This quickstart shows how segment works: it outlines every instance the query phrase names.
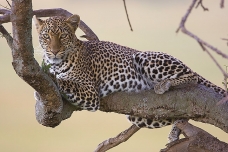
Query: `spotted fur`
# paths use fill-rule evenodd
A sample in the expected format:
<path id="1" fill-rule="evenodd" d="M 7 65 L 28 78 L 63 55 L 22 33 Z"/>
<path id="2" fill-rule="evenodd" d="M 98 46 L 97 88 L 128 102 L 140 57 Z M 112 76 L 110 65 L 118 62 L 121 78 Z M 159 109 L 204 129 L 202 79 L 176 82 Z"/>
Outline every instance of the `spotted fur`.
<path id="1" fill-rule="evenodd" d="M 50 72 L 55 75 L 60 91 L 67 95 L 68 99 L 72 104 L 81 106 L 84 110 L 94 111 L 98 110 L 100 98 L 104 97 L 111 93 L 119 91 L 136 92 L 143 90 L 154 89 L 156 93 L 161 94 L 169 90 L 170 87 L 190 83 L 199 83 L 211 88 L 222 95 L 225 91 L 203 78 L 193 71 L 179 60 L 167 54 L 160 52 L 143 52 L 110 42 L 102 41 L 81 41 L 76 37 L 75 32 L 79 23 L 80 19 L 78 15 L 74 15 L 69 18 L 59 17 L 52 17 L 46 20 L 35 19 L 37 30 L 39 34 L 39 42 L 44 51 L 44 62 L 51 65 Z M 156 128 L 168 125 L 173 124 L 173 120 L 154 120 L 136 117 L 132 116 L 128 116 L 128 119 L 139 127 Z"/>

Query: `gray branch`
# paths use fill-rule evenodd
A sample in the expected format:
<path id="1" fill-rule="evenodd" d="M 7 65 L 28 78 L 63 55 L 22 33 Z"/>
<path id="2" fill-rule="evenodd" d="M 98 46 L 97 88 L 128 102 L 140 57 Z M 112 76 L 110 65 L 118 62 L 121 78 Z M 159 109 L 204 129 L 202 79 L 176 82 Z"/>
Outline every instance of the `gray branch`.
<path id="1" fill-rule="evenodd" d="M 56 8 L 52 9 L 44 9 L 36 10 L 32 11 L 32 14 L 37 16 L 38 17 L 44 17 L 59 16 L 63 16 L 68 17 L 72 15 L 72 13 L 68 12 L 68 11 L 61 8 Z M 79 28 L 87 35 L 83 35 L 83 37 L 88 39 L 89 40 L 99 40 L 95 33 L 81 20 L 79 26 Z M 12 12 L 6 9 L 0 9 L 0 14 L 4 14 L 1 16 L 0 17 L 0 24 L 11 22 L 10 13 Z"/>

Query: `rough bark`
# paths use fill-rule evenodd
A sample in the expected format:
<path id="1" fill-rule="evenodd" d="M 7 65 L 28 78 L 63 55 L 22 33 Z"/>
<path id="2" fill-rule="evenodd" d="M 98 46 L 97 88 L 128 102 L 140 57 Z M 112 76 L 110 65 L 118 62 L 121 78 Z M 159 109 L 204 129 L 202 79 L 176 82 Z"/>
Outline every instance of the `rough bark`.
<path id="1" fill-rule="evenodd" d="M 10 18 L 10 20 L 12 23 L 13 35 L 12 50 L 12 54 L 13 60 L 12 64 L 17 75 L 25 81 L 37 91 L 39 92 L 47 113 L 53 113 L 49 116 L 43 115 L 42 119 L 46 120 L 52 118 L 50 126 L 55 126 L 61 122 L 60 113 L 62 109 L 63 105 L 60 94 L 58 89 L 51 79 L 43 72 L 37 62 L 34 58 L 33 53 L 34 52 L 32 42 L 32 36 L 31 32 L 32 26 L 32 18 L 33 14 L 32 7 L 32 0 L 26 0 L 22 1 L 18 0 L 14 0 L 12 3 Z M 39 118 L 38 121 L 42 121 Z"/>
<path id="2" fill-rule="evenodd" d="M 167 144 L 167 148 L 166 148 L 160 151 L 162 152 L 227 152 L 228 150 L 228 144 L 221 141 L 211 135 L 205 131 L 199 128 L 194 126 L 187 122 L 185 122 L 177 124 L 177 127 L 182 131 L 186 138 L 172 142 L 172 143 Z"/>

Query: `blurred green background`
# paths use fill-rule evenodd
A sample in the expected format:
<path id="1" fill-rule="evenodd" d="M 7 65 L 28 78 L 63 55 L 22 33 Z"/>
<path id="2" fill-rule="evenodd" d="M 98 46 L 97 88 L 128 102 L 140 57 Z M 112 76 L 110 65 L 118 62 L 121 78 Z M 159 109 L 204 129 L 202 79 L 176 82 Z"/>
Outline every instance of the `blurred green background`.
<path id="1" fill-rule="evenodd" d="M 182 17 L 185 13 L 192 0 L 160 0 L 141 0 L 126 0 L 129 15 L 134 32 L 130 32 L 122 0 L 63 0 L 37 0 L 33 2 L 33 9 L 58 8 L 63 8 L 75 14 L 79 14 L 81 18 L 98 36 L 102 40 L 110 41 L 133 48 L 144 51 L 161 51 L 172 55 L 180 59 L 195 71 L 212 82 L 222 87 L 223 76 L 216 66 L 202 49 L 196 41 L 181 33 L 175 33 Z M 104 140 L 114 136 L 126 129 L 131 125 L 126 119 L 124 115 L 112 113 L 96 112 L 95 113 L 84 111 L 74 113 L 71 118 L 64 121 L 55 128 L 50 128 L 42 126 L 36 121 L 34 108 L 35 102 L 33 95 L 34 90 L 16 75 L 11 64 L 12 59 L 10 50 L 6 43 L 5 39 L 1 38 L 0 41 L 0 111 L 0 152 L 47 152 L 51 151 L 60 152 L 64 151 L 71 152 L 90 152 L 94 150 L 98 144 Z M 201 8 L 195 9 L 190 16 L 187 23 L 187 28 L 209 43 L 228 53 L 228 47 L 226 42 L 220 39 L 228 37 L 228 22 L 227 18 L 228 10 L 228 6 L 225 2 L 225 9 L 220 9 L 219 5 L 220 1 L 208 0 L 204 2 L 205 6 L 209 8 L 209 12 L 204 12 Z M 142 129 L 126 142 L 109 151 L 112 152 L 129 151 L 134 152 L 150 152 L 159 151 L 167 142 L 167 136 L 172 126 L 168 126 L 160 129 Z M 197 122 L 191 122 L 204 129 L 225 142 L 228 142 L 228 135 L 220 129 L 210 125 Z M 38 44 L 37 35 L 34 27 L 33 31 L 35 55 L 36 59 L 40 62 L 42 57 L 40 48 Z M 228 64 L 228 62 L 217 55 L 213 53 L 222 66 Z M 11 27 L 9 23 L 4 25 L 11 33 Z M 79 29 L 76 33 L 78 37 L 83 34 Z M 1 0 L 0 5 L 8 5 L 5 1 Z"/>

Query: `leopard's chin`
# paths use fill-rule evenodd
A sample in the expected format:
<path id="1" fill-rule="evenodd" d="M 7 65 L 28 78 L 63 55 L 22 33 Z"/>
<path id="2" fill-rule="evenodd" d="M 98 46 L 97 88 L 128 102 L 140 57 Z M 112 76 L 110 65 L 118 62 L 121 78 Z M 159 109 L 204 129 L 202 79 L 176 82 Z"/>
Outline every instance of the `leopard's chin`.
<path id="1" fill-rule="evenodd" d="M 52 64 L 58 64 L 63 61 L 62 60 L 61 58 L 53 57 L 46 57 L 47 60 Z"/>
<path id="2" fill-rule="evenodd" d="M 53 58 L 52 61 L 53 59 L 53 63 L 57 63 L 57 64 L 61 62 L 63 60 L 59 58 Z"/>

